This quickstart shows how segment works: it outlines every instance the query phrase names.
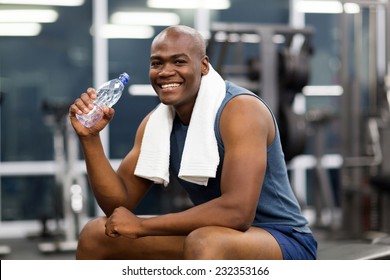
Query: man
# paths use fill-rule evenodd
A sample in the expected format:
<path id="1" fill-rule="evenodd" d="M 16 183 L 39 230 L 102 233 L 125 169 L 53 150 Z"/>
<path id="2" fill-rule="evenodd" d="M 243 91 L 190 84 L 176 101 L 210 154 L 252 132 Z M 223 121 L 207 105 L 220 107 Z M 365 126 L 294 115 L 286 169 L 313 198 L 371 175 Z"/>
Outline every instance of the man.
<path id="1" fill-rule="evenodd" d="M 114 109 L 104 108 L 104 117 L 93 127 L 87 128 L 77 121 L 75 115 L 89 112 L 93 108 L 92 101 L 96 96 L 95 90 L 91 88 L 71 105 L 69 115 L 73 126 L 79 137 L 85 157 L 89 179 L 97 201 L 106 216 L 90 221 L 81 231 L 76 257 L 80 259 L 315 259 L 317 245 L 293 195 L 287 176 L 277 125 L 269 109 L 257 96 L 229 82 L 218 84 L 224 90 L 222 99 L 217 98 L 217 89 L 206 91 L 221 79 L 209 63 L 203 38 L 196 30 L 185 26 L 172 26 L 162 31 L 152 42 L 150 61 L 150 81 L 162 104 L 144 119 L 139 126 L 133 148 L 123 160 L 117 171 L 113 170 L 105 156 L 98 134 L 114 116 Z M 194 203 L 193 207 L 185 211 L 148 218 L 139 218 L 131 212 L 139 203 L 154 181 L 141 173 L 144 149 L 149 125 L 162 119 L 153 116 L 165 108 L 171 110 L 173 120 L 169 131 L 168 152 L 170 176 L 175 176 L 186 190 Z M 215 102 L 218 112 L 209 109 L 199 114 L 198 119 L 211 112 L 213 130 L 212 136 L 218 149 L 219 160 L 215 174 L 198 184 L 180 177 L 186 145 L 191 149 L 191 145 L 187 143 L 195 117 L 195 109 Z M 157 123 L 157 139 L 152 139 L 157 146 L 166 140 Z M 194 147 L 204 137 L 191 132 L 197 140 L 193 142 Z M 205 101 L 200 101 L 200 92 L 208 92 L 202 97 Z M 208 145 L 201 145 L 200 149 L 213 144 L 212 140 Z M 153 173 L 155 168 L 143 168 Z M 167 177 L 160 182 L 167 183 Z"/>

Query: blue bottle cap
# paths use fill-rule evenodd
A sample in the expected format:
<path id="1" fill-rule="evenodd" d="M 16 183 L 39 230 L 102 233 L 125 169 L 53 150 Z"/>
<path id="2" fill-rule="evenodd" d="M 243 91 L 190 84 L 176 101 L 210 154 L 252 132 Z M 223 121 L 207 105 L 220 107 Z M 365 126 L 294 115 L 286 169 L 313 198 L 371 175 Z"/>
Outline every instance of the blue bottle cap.
<path id="1" fill-rule="evenodd" d="M 125 84 L 127 84 L 129 80 L 129 75 L 125 72 L 124 72 L 120 75 L 119 79 Z"/>

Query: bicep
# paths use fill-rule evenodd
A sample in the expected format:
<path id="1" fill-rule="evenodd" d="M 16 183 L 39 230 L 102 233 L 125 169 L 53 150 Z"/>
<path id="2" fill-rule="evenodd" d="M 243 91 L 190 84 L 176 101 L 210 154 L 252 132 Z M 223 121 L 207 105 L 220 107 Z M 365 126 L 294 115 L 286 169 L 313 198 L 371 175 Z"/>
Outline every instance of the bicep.
<path id="1" fill-rule="evenodd" d="M 225 151 L 221 182 L 221 187 L 222 195 L 230 197 L 242 209 L 254 216 L 255 211 L 260 194 L 266 168 L 267 156 L 267 144 L 273 132 L 272 127 L 273 121 L 269 111 L 261 102 L 253 97 L 247 96 L 239 96 L 230 101 L 226 106 L 221 117 L 220 129 Z"/>

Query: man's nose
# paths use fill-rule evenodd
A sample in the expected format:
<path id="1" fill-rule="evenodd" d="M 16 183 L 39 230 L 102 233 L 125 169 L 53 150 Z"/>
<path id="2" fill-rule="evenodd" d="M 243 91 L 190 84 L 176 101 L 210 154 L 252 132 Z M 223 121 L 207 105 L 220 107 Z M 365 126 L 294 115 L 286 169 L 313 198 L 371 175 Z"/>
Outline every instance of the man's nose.
<path id="1" fill-rule="evenodd" d="M 175 74 L 174 67 L 172 64 L 166 63 L 168 64 L 164 64 L 160 72 L 159 73 L 160 76 L 168 76 L 173 75 Z"/>

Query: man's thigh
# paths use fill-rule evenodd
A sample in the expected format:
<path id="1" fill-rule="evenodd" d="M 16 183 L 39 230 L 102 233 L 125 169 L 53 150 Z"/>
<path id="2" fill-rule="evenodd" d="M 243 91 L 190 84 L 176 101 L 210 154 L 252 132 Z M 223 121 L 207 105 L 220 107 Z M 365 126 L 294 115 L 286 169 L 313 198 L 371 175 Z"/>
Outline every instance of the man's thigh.
<path id="1" fill-rule="evenodd" d="M 191 243 L 193 247 L 199 246 L 204 248 L 195 248 L 194 251 L 202 252 L 201 258 L 218 259 L 265 259 L 269 260 L 274 259 L 283 259 L 282 251 L 277 241 L 270 233 L 263 229 L 255 227 L 251 227 L 247 231 L 243 232 L 228 228 L 215 226 L 209 226 L 195 230 L 189 235 L 186 243 Z"/>
<path id="2" fill-rule="evenodd" d="M 125 237 L 113 238 L 107 237 L 109 249 L 111 253 L 112 259 L 133 259 L 156 260 L 183 259 L 183 243 L 185 237 L 181 236 L 149 236 L 136 239 L 130 239 Z"/>

